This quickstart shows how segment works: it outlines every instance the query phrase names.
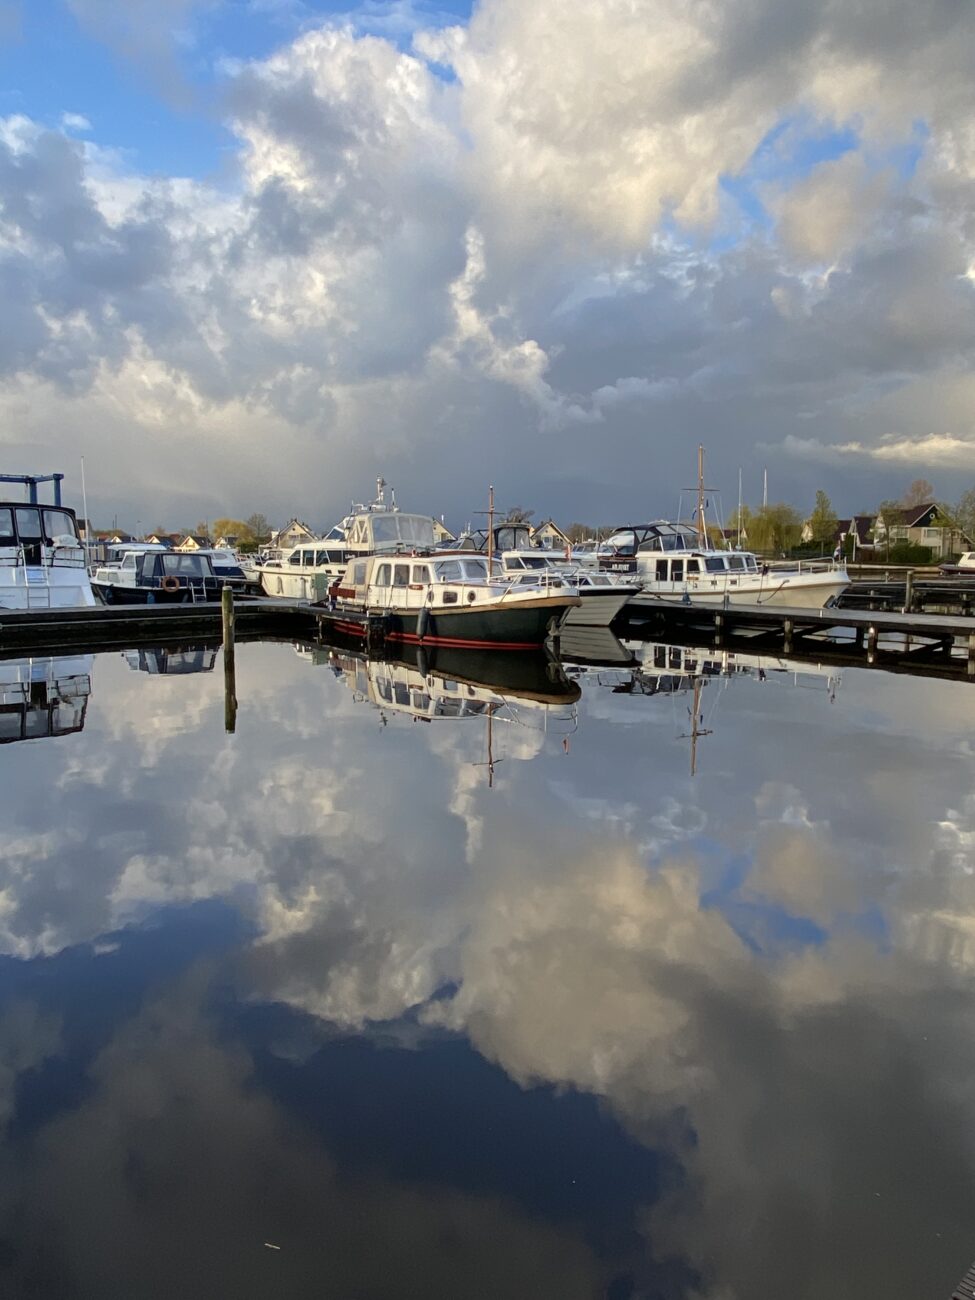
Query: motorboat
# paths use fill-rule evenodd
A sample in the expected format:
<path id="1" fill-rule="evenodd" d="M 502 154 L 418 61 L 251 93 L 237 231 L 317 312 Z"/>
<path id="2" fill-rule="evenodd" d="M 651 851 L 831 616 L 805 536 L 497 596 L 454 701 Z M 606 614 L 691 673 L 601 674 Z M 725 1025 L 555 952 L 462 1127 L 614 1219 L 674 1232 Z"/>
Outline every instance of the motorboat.
<path id="1" fill-rule="evenodd" d="M 61 474 L 43 475 L 6 475 L 0 475 L 0 482 L 20 484 L 27 489 L 28 501 L 0 501 L 0 609 L 49 609 L 94 606 L 95 601 L 75 512 L 61 503 Z M 38 501 L 38 484 L 53 482 L 53 504 L 43 504 Z"/>
<path id="2" fill-rule="evenodd" d="M 92 655 L 18 658 L 0 661 L 0 744 L 59 737 L 83 730 L 91 685 Z"/>
<path id="3" fill-rule="evenodd" d="M 209 555 L 199 552 L 181 552 L 161 548 L 124 551 L 120 560 L 95 567 L 90 584 L 105 604 L 130 604 L 194 603 L 219 600 L 223 583 L 215 574 Z"/>
<path id="4" fill-rule="evenodd" d="M 639 583 L 627 581 L 625 575 L 602 572 L 560 558 L 558 553 L 535 549 L 506 551 L 501 553 L 501 575 L 508 581 L 528 581 L 554 577 L 576 587 L 580 598 L 580 606 L 569 611 L 565 626 L 608 627 L 632 598 L 640 594 L 642 589 Z"/>
<path id="5" fill-rule="evenodd" d="M 836 598 L 850 583 L 845 565 L 828 560 L 779 565 L 762 562 L 753 552 L 713 548 L 696 526 L 660 520 L 618 528 L 599 548 L 600 571 L 636 577 L 642 591 L 630 600 L 628 609 L 633 612 L 659 609 L 661 602 L 709 605 L 739 604 L 784 606 L 796 608 L 821 608 Z"/>
<path id="6" fill-rule="evenodd" d="M 403 512 L 396 505 L 394 492 L 388 502 L 385 494 L 386 484 L 381 477 L 377 482 L 377 496 L 372 502 L 352 505 L 348 514 L 322 538 L 306 540 L 278 558 L 266 561 L 260 569 L 261 588 L 267 596 L 320 602 L 327 590 L 344 573 L 346 565 L 353 557 L 377 554 L 414 554 L 433 550 L 436 543 L 433 517 Z"/>
<path id="7" fill-rule="evenodd" d="M 939 565 L 940 572 L 947 575 L 966 576 L 975 578 L 975 551 L 970 551 L 961 554 L 956 563 L 946 563 Z"/>
<path id="8" fill-rule="evenodd" d="M 411 557 L 385 554 L 370 555 L 350 561 L 342 577 L 330 590 L 330 599 L 340 615 L 344 612 L 385 615 L 385 636 L 388 640 L 516 650 L 543 645 L 548 637 L 557 634 L 568 612 L 581 604 L 576 588 L 558 580 L 529 584 L 490 577 L 486 557 L 443 553 Z M 338 621 L 339 628 L 355 635 L 366 635 L 360 620 Z"/>
<path id="9" fill-rule="evenodd" d="M 629 602 L 631 611 L 638 614 L 643 610 L 658 611 L 663 602 L 714 606 L 733 604 L 781 606 L 795 608 L 821 608 L 832 602 L 850 584 L 844 562 L 825 560 L 777 564 L 761 561 L 753 552 L 713 547 L 705 517 L 706 492 L 704 484 L 704 446 L 698 450 L 697 498 L 694 524 L 662 520 L 618 527 L 598 549 L 600 571 L 634 576 L 643 590 Z"/>

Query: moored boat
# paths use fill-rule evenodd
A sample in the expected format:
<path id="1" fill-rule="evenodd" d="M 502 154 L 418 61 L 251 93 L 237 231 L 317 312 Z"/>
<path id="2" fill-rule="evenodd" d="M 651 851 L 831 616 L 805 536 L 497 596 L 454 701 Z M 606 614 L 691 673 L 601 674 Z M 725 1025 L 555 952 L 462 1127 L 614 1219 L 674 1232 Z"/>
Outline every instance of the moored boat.
<path id="1" fill-rule="evenodd" d="M 179 552 L 166 549 L 126 551 L 119 562 L 96 567 L 90 584 L 105 604 L 194 603 L 204 601 L 218 601 L 223 583 L 215 574 L 209 555 L 203 553 Z"/>
<path id="2" fill-rule="evenodd" d="M 340 616 L 344 609 L 359 614 L 384 614 L 386 640 L 517 650 L 542 645 L 548 637 L 557 634 L 568 612 L 581 604 L 576 589 L 566 584 L 529 585 L 489 578 L 486 560 L 478 556 L 430 554 L 421 556 L 372 555 L 352 560 L 330 594 Z M 339 619 L 339 628 L 363 636 L 365 630 L 354 619 L 344 626 Z"/>
<path id="3" fill-rule="evenodd" d="M 46 475 L 0 475 L 0 482 L 20 484 L 28 489 L 28 502 L 0 501 L 0 609 L 49 609 L 93 606 L 95 602 L 75 512 L 61 504 L 61 474 Z M 53 483 L 54 502 L 48 505 L 38 502 L 37 486 L 46 482 Z"/>
<path id="4" fill-rule="evenodd" d="M 850 582 L 844 565 L 828 561 L 800 562 L 778 566 L 762 562 L 751 552 L 722 550 L 710 546 L 696 527 L 660 520 L 618 528 L 600 547 L 600 570 L 634 576 L 641 585 L 641 592 L 630 600 L 629 609 L 659 608 L 660 602 L 712 605 L 739 604 L 786 606 L 794 608 L 820 608 L 840 594 Z"/>

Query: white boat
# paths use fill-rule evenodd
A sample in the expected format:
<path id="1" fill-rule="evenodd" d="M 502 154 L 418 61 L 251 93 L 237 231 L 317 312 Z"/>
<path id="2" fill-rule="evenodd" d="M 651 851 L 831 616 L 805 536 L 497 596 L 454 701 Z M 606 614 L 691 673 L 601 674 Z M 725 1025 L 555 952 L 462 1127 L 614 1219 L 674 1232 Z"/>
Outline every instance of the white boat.
<path id="1" fill-rule="evenodd" d="M 600 548 L 600 567 L 603 571 L 634 576 L 641 585 L 641 593 L 630 600 L 629 608 L 634 611 L 659 608 L 661 602 L 709 605 L 741 604 L 783 606 L 797 608 L 822 608 L 845 589 L 850 581 L 844 565 L 828 561 L 801 562 L 781 565 L 764 564 L 752 552 L 723 550 L 709 546 L 693 526 L 660 520 L 618 528 Z"/>
<path id="2" fill-rule="evenodd" d="M 662 602 L 718 606 L 731 604 L 780 606 L 796 608 L 823 608 L 850 584 L 845 564 L 832 561 L 812 561 L 777 564 L 762 561 L 750 551 L 721 549 L 710 545 L 705 513 L 704 460 L 704 450 L 699 447 L 697 498 L 694 525 L 663 520 L 617 528 L 599 548 L 599 568 L 606 572 L 633 575 L 640 583 L 643 591 L 629 602 L 631 611 L 658 610 Z"/>
<path id="3" fill-rule="evenodd" d="M 508 581 L 528 581 L 554 577 L 576 588 L 581 604 L 569 612 L 564 626 L 608 627 L 632 598 L 638 595 L 642 589 L 639 583 L 627 581 L 625 576 L 597 571 L 560 558 L 557 552 L 548 552 L 540 549 L 507 551 L 501 554 L 501 574 Z"/>
<path id="4" fill-rule="evenodd" d="M 543 645 L 547 638 L 557 634 L 569 610 L 581 604 L 576 588 L 555 580 L 529 584 L 489 578 L 486 557 L 444 553 L 415 556 L 380 554 L 353 559 L 331 594 L 338 612 L 385 615 L 385 638 L 391 641 L 517 650 Z M 352 635 L 365 635 L 365 628 L 357 619 L 336 625 Z"/>
<path id="5" fill-rule="evenodd" d="M 193 603 L 220 600 L 222 582 L 216 577 L 209 555 L 204 552 L 180 552 L 146 544 L 141 549 L 124 551 L 120 559 L 95 567 L 91 580 L 94 589 L 105 604 Z"/>
<path id="6" fill-rule="evenodd" d="M 81 541 L 75 513 L 61 504 L 61 474 L 40 476 L 0 475 L 0 482 L 22 484 L 28 491 L 28 502 L 0 501 L 0 609 L 34 610 L 94 606 L 95 599 L 89 578 L 84 547 Z M 37 485 L 44 482 L 54 482 L 54 502 L 49 505 L 38 502 Z"/>
<path id="7" fill-rule="evenodd" d="M 436 544 L 433 517 L 402 512 L 395 504 L 395 495 L 387 502 L 385 494 L 386 482 L 380 478 L 377 482 L 377 495 L 373 502 L 353 505 L 349 513 L 322 538 L 306 540 L 277 559 L 267 561 L 260 569 L 260 580 L 263 593 L 269 596 L 300 600 L 319 601 L 325 598 L 328 590 L 342 575 L 349 560 L 356 556 L 393 553 L 412 554 L 433 550 Z"/>

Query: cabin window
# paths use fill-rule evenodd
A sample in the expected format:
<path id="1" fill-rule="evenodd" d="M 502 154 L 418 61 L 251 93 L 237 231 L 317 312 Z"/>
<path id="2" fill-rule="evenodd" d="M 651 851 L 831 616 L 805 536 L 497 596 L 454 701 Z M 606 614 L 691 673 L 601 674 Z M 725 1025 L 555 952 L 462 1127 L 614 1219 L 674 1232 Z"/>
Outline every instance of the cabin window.
<path id="1" fill-rule="evenodd" d="M 393 587 L 404 587 L 409 585 L 409 565 L 403 564 L 398 564 L 393 567 Z"/>
<path id="2" fill-rule="evenodd" d="M 8 547 L 16 545 L 16 540 L 14 530 L 12 510 L 5 508 L 0 508 L 0 546 Z"/>
<path id="3" fill-rule="evenodd" d="M 425 565 L 414 565 L 412 568 L 412 582 L 415 584 L 430 582 L 430 575 L 429 566 Z"/>
<path id="4" fill-rule="evenodd" d="M 443 604 L 450 604 L 457 603 L 458 599 L 458 594 L 456 591 L 448 589 L 443 592 Z"/>
<path id="5" fill-rule="evenodd" d="M 658 560 L 656 563 L 656 579 L 660 581 L 666 581 L 668 577 L 668 562 L 665 560 Z"/>
<path id="6" fill-rule="evenodd" d="M 456 582 L 462 580 L 462 572 L 459 560 L 450 560 L 438 562 L 435 567 L 438 578 L 444 582 Z"/>
<path id="7" fill-rule="evenodd" d="M 197 555 L 182 553 L 175 554 L 162 554 L 160 557 L 165 575 L 200 578 L 208 575 L 210 571 L 208 558 Z"/>
<path id="8" fill-rule="evenodd" d="M 366 581 L 366 564 L 364 563 L 356 563 L 353 567 L 353 585 L 358 586 L 364 585 Z"/>
<path id="9" fill-rule="evenodd" d="M 330 563 L 330 557 L 328 551 L 319 551 L 315 553 L 314 562 L 316 567 L 322 566 Z"/>
<path id="10" fill-rule="evenodd" d="M 381 587 L 387 587 L 391 585 L 391 566 L 388 564 L 381 564 L 376 571 L 375 584 Z"/>
<path id="11" fill-rule="evenodd" d="M 463 569 L 465 580 L 472 582 L 478 582 L 485 581 L 487 577 L 487 570 L 484 561 L 471 559 L 463 560 Z"/>
<path id="12" fill-rule="evenodd" d="M 684 574 L 684 564 L 683 560 L 671 561 L 671 581 L 682 581 Z"/>
<path id="13" fill-rule="evenodd" d="M 744 561 L 742 557 L 737 555 L 728 557 L 729 568 L 733 570 L 743 570 L 745 567 Z"/>
<path id="14" fill-rule="evenodd" d="M 42 537 L 39 511 L 35 508 L 16 508 L 15 513 L 17 529 L 21 543 L 39 543 Z"/>
<path id="15" fill-rule="evenodd" d="M 689 558 L 686 563 L 688 575 L 701 573 L 700 560 L 693 558 Z"/>
<path id="16" fill-rule="evenodd" d="M 706 568 L 708 572 L 723 572 L 726 566 L 724 557 L 720 556 L 710 556 L 705 558 Z"/>
<path id="17" fill-rule="evenodd" d="M 518 556 L 511 556 L 506 560 L 507 568 L 512 571 L 517 570 L 523 570 L 528 567 L 523 559 Z"/>
<path id="18" fill-rule="evenodd" d="M 288 558 L 288 563 L 292 565 L 299 565 L 301 561 L 301 554 L 297 551 L 293 551 Z"/>
<path id="19" fill-rule="evenodd" d="M 77 539 L 77 529 L 74 518 L 65 511 L 45 508 L 42 512 L 46 542 L 51 543 L 55 537 L 69 536 Z"/>
<path id="20" fill-rule="evenodd" d="M 127 553 L 124 557 L 121 566 L 122 569 L 127 570 L 134 570 L 136 567 L 136 563 L 137 557 L 135 553 Z"/>
<path id="21" fill-rule="evenodd" d="M 757 559 L 752 555 L 744 556 L 746 567 L 749 571 L 757 571 Z"/>

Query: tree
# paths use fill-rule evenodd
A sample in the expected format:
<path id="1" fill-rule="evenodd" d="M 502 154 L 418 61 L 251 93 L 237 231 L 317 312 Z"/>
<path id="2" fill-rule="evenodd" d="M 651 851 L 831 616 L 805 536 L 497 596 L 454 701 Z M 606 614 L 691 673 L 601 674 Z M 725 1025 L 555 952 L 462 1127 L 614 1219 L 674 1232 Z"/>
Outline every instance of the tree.
<path id="1" fill-rule="evenodd" d="M 750 533 L 754 517 L 750 508 L 743 504 L 740 508 L 736 506 L 729 517 L 728 528 L 735 536 L 736 544 L 739 533 L 743 542 L 749 541 Z"/>
<path id="2" fill-rule="evenodd" d="M 525 508 L 519 505 L 516 505 L 509 508 L 505 514 L 504 519 L 500 522 L 507 523 L 528 523 L 534 514 L 534 510 Z"/>
<path id="3" fill-rule="evenodd" d="M 261 544 L 270 540 L 272 529 L 268 520 L 263 514 L 254 513 L 244 522 L 254 541 Z"/>
<path id="4" fill-rule="evenodd" d="M 951 512 L 952 517 L 958 528 L 975 541 L 975 486 L 964 493 Z"/>
<path id="5" fill-rule="evenodd" d="M 799 514 L 793 507 L 782 502 L 760 507 L 755 513 L 749 526 L 749 543 L 752 548 L 759 551 L 775 553 L 787 551 L 798 543 L 802 530 L 802 520 Z"/>
<path id="6" fill-rule="evenodd" d="M 917 479 L 912 482 L 905 491 L 902 503 L 904 507 L 909 508 L 918 506 L 931 502 L 934 498 L 934 486 L 924 479 Z"/>
<path id="7" fill-rule="evenodd" d="M 815 503 L 809 522 L 813 541 L 832 544 L 838 525 L 838 518 L 825 491 L 817 489 Z"/>
<path id="8" fill-rule="evenodd" d="M 252 539 L 253 534 L 247 523 L 241 520 L 230 518 L 217 518 L 213 524 L 213 537 L 234 537 L 239 541 L 248 541 Z"/>

